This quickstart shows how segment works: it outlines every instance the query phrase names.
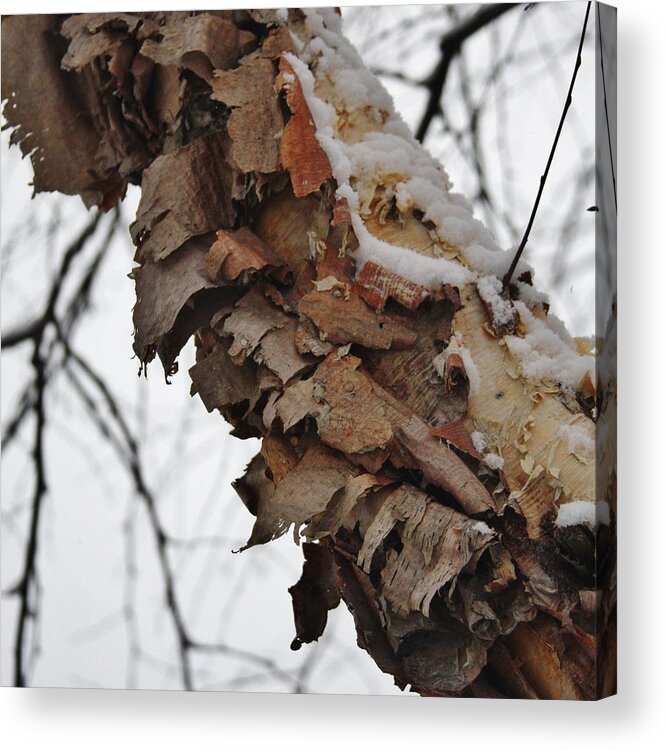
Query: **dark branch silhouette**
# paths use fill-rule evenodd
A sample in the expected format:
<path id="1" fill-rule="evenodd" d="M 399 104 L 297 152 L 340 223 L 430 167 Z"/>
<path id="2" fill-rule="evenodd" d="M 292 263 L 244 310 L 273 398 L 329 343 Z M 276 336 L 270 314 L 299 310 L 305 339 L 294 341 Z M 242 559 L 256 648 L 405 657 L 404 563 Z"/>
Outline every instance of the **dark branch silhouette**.
<path id="1" fill-rule="evenodd" d="M 424 82 L 430 92 L 424 113 L 416 130 L 416 139 L 423 142 L 434 117 L 441 112 L 441 100 L 450 66 L 453 61 L 459 53 L 464 42 L 480 30 L 514 7 L 514 2 L 504 4 L 492 4 L 486 5 L 446 33 L 440 41 L 440 58 L 435 68 Z"/>
<path id="2" fill-rule="evenodd" d="M 25 418 L 32 413 L 35 422 L 33 444 L 31 452 L 34 469 L 34 487 L 30 508 L 30 517 L 22 572 L 17 583 L 9 592 L 19 598 L 19 611 L 14 646 L 14 684 L 18 687 L 26 686 L 25 651 L 26 632 L 29 620 L 36 617 L 37 603 L 34 593 L 41 517 L 47 490 L 47 481 L 45 464 L 46 392 L 49 379 L 49 367 L 53 364 L 54 348 L 53 341 L 48 341 L 48 332 L 50 327 L 58 328 L 57 307 L 65 281 L 75 260 L 82 252 L 98 227 L 102 214 L 96 212 L 73 243 L 67 248 L 58 271 L 52 283 L 42 315 L 38 319 L 3 338 L 3 346 L 12 347 L 24 342 L 32 342 L 31 364 L 33 372 L 33 380 L 20 402 L 19 407 L 5 434 L 5 441 L 15 435 Z M 85 308 L 99 261 L 85 274 L 83 283 L 74 290 L 73 299 L 66 308 L 65 320 L 68 334 Z M 118 211 L 115 211 L 110 231 L 103 244 L 101 253 L 107 248 L 118 219 Z"/>

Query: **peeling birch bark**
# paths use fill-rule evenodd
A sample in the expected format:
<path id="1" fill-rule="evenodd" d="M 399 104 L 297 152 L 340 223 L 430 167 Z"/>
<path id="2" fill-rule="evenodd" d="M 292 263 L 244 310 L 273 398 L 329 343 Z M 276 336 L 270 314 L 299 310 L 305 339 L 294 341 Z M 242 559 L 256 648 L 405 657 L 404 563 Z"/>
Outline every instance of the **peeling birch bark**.
<path id="1" fill-rule="evenodd" d="M 303 577 L 291 590 L 296 618 L 296 648 L 321 636 L 328 611 L 342 599 L 355 617 L 359 645 L 401 685 L 426 695 L 593 699 L 613 691 L 613 659 L 601 660 L 614 638 L 614 600 L 605 561 L 613 541 L 615 481 L 609 449 L 597 480 L 596 419 L 613 421 L 615 383 L 597 384 L 592 357 L 555 326 L 544 302 L 531 292 L 532 269 L 521 263 L 519 279 L 503 297 L 496 286 L 511 261 L 450 187 L 446 172 L 412 138 L 384 91 L 342 35 L 336 12 L 292 9 L 283 15 L 273 11 L 121 14 L 3 18 L 2 83 L 12 138 L 33 161 L 36 190 L 60 190 L 106 210 L 122 197 L 128 182 L 141 182 L 142 198 L 132 230 L 136 251 L 135 349 L 145 367 L 158 352 L 170 376 L 180 347 L 194 335 L 198 361 L 188 374 L 206 409 L 221 411 L 239 437 L 260 436 L 263 448 L 234 486 L 256 521 L 247 546 L 265 543 L 287 532 L 306 540 Z"/>

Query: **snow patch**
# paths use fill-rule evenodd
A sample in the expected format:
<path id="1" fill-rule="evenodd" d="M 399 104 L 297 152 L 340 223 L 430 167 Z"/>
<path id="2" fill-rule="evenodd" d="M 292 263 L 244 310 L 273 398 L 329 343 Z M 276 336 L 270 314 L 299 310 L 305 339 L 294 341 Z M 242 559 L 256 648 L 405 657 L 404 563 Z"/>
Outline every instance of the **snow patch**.
<path id="1" fill-rule="evenodd" d="M 589 455 L 594 454 L 595 448 L 594 427 L 586 421 L 581 423 L 564 424 L 559 427 L 557 435 L 565 444 L 569 452 L 576 455 Z"/>
<path id="2" fill-rule="evenodd" d="M 594 383 L 594 360 L 592 356 L 579 354 L 575 349 L 575 345 L 569 336 L 554 330 L 542 319 L 534 316 L 523 302 L 517 300 L 514 304 L 526 329 L 525 337 L 511 335 L 504 338 L 510 352 L 518 361 L 525 376 L 534 381 L 550 381 L 575 390 L 579 388 L 587 375 Z"/>
<path id="3" fill-rule="evenodd" d="M 483 457 L 483 461 L 490 469 L 497 470 L 501 470 L 504 465 L 504 458 L 498 454 L 494 453 L 486 453 Z"/>
<path id="4" fill-rule="evenodd" d="M 487 448 L 487 444 L 485 436 L 482 432 L 476 431 L 471 433 L 471 439 L 475 449 L 478 453 L 482 455 L 482 460 L 487 467 L 493 470 L 499 470 L 503 468 L 504 464 L 504 459 L 499 454 L 492 452 L 486 452 Z"/>
<path id="5" fill-rule="evenodd" d="M 429 289 L 438 289 L 443 284 L 461 287 L 473 280 L 473 274 L 463 266 L 455 262 L 442 258 L 434 258 L 422 255 L 406 248 L 392 245 L 374 236 L 367 229 L 358 213 L 352 213 L 352 225 L 359 244 L 356 256 L 361 269 L 369 260 L 377 263 L 412 281 Z"/>
<path id="6" fill-rule="evenodd" d="M 550 304 L 550 300 L 549 295 L 536 289 L 532 285 L 514 278 L 511 283 L 518 289 L 518 298 L 526 304 L 528 308 L 533 309 L 538 306 L 545 306 Z M 549 311 L 549 318 L 552 314 Z"/>
<path id="7" fill-rule="evenodd" d="M 596 502 L 584 500 L 577 500 L 562 504 L 559 508 L 556 520 L 555 525 L 561 528 L 577 525 L 587 525 L 595 529 L 599 524 L 604 525 L 610 525 L 610 509 L 608 503 L 605 501 Z"/>
<path id="8" fill-rule="evenodd" d="M 478 453 L 483 454 L 485 451 L 487 446 L 486 441 L 484 434 L 478 431 L 476 431 L 471 433 L 471 439 L 475 449 Z"/>
<path id="9" fill-rule="evenodd" d="M 477 288 L 482 299 L 491 309 L 495 322 L 499 325 L 508 325 L 513 321 L 515 313 L 512 303 L 508 300 L 502 297 L 503 285 L 501 280 L 496 276 L 482 276 L 477 281 Z"/>
<path id="10" fill-rule="evenodd" d="M 472 528 L 480 533 L 485 534 L 494 534 L 494 532 L 485 522 L 481 521 L 476 521 L 472 526 Z"/>

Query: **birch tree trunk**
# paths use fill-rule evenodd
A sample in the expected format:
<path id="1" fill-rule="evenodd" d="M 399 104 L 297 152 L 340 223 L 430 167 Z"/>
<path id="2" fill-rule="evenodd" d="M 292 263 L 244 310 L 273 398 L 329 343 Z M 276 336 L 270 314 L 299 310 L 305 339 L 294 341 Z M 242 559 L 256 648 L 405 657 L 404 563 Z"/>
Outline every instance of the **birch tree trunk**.
<path id="1" fill-rule="evenodd" d="M 297 648 L 321 636 L 329 610 L 343 600 L 354 616 L 359 644 L 400 685 L 427 695 L 592 699 L 614 692 L 614 446 L 595 444 L 598 429 L 612 435 L 615 383 L 596 383 L 593 342 L 571 339 L 532 284 L 532 269 L 522 262 L 507 290 L 501 282 L 511 260 L 453 191 L 442 167 L 412 138 L 383 89 L 343 37 L 336 12 L 287 10 L 4 17 L 2 28 L 2 86 L 12 138 L 33 161 L 35 190 L 60 191 L 106 211 L 123 197 L 128 183 L 141 184 L 141 201 L 131 232 L 136 248 L 135 350 L 144 370 L 157 354 L 168 378 L 176 375 L 178 353 L 190 337 L 196 338 L 197 362 L 188 374 L 207 411 L 221 412 L 239 438 L 261 437 L 263 446 L 235 487 L 256 521 L 247 546 L 265 543 L 287 532 L 303 540 L 304 574 L 292 588 Z"/>

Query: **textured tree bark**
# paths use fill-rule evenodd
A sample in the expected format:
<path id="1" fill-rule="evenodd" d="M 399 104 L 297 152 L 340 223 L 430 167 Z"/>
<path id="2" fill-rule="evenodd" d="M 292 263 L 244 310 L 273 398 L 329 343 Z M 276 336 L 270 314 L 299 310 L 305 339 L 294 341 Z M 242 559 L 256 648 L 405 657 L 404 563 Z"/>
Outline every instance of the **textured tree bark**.
<path id="1" fill-rule="evenodd" d="M 424 695 L 592 699 L 614 692 L 614 464 L 595 447 L 596 432 L 613 421 L 615 382 L 597 385 L 590 341 L 574 341 L 549 314 L 546 300 L 532 289 L 532 271 L 524 263 L 507 291 L 499 282 L 511 259 L 497 247 L 461 197 L 451 193 L 446 174 L 409 135 L 386 95 L 342 36 L 335 12 L 286 10 L 4 17 L 2 28 L 2 86 L 12 138 L 33 161 L 36 190 L 59 190 L 106 210 L 123 197 L 128 182 L 141 184 L 142 198 L 131 231 L 136 248 L 135 348 L 144 368 L 157 354 L 168 376 L 176 375 L 178 352 L 192 335 L 197 343 L 197 362 L 190 372 L 193 392 L 232 423 L 237 437 L 262 437 L 262 448 L 235 487 L 256 521 L 247 547 L 291 531 L 304 539 L 304 575 L 292 588 L 297 648 L 323 634 L 327 611 L 344 599 L 356 622 L 358 642 L 395 681 Z"/>

